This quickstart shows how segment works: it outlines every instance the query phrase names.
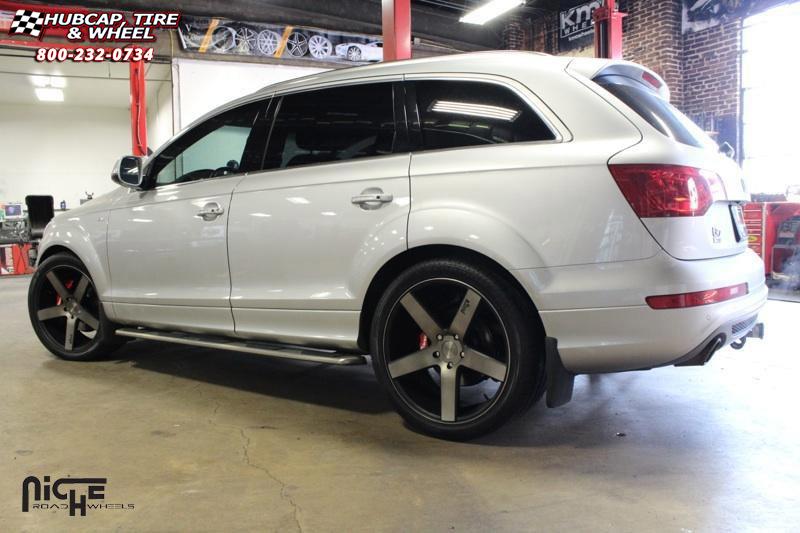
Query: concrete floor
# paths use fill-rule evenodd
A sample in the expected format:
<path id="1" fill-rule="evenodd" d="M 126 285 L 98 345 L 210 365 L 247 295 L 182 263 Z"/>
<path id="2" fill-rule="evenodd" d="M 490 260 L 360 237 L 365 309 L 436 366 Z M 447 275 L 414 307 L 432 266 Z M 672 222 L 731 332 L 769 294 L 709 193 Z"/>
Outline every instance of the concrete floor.
<path id="1" fill-rule="evenodd" d="M 794 336 L 800 323 L 800 305 L 772 300 L 764 313 L 768 339 L 750 342 L 744 351 L 722 350 L 709 366 L 579 378 L 573 403 L 553 411 L 538 405 L 521 419 L 479 442 L 459 444 L 434 440 L 409 431 L 388 404 L 368 368 L 341 369 L 145 342 L 130 343 L 113 361 L 68 364 L 49 355 L 34 337 L 26 312 L 27 278 L 0 279 L 2 362 L 0 369 L 0 531 L 40 530 L 347 531 L 448 531 L 523 530 L 564 531 L 700 531 L 797 530 L 800 518 L 799 354 Z M 90 510 L 88 516 L 70 518 L 65 511 L 21 512 L 21 482 L 27 475 L 107 476 L 106 503 L 134 503 L 135 510 Z"/>

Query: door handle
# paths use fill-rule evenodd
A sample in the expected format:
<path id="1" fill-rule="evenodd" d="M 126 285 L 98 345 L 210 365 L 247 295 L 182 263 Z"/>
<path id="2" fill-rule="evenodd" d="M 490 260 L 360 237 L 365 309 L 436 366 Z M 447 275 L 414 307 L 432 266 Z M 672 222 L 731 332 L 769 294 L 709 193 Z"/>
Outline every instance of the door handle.
<path id="1" fill-rule="evenodd" d="M 224 213 L 224 208 L 221 207 L 219 203 L 215 202 L 208 202 L 203 207 L 195 216 L 201 218 L 206 221 L 211 221 L 215 219 Z"/>
<path id="2" fill-rule="evenodd" d="M 351 198 L 351 203 L 367 210 L 376 209 L 387 203 L 391 203 L 393 200 L 393 195 L 390 193 L 384 193 L 380 188 L 369 188 L 362 191 L 362 193 Z"/>

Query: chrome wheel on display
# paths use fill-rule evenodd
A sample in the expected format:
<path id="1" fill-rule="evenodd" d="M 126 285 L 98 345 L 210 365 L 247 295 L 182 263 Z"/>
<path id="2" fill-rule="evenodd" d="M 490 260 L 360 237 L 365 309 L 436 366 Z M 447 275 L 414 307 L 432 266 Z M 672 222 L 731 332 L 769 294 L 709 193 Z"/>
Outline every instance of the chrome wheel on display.
<path id="1" fill-rule="evenodd" d="M 267 56 L 271 56 L 274 55 L 278 48 L 280 41 L 280 35 L 272 30 L 263 30 L 257 34 L 257 48 L 260 53 Z"/>
<path id="2" fill-rule="evenodd" d="M 308 39 L 304 34 L 297 32 L 293 32 L 288 37 L 286 45 L 288 53 L 294 57 L 303 57 L 308 51 Z"/>
<path id="3" fill-rule="evenodd" d="M 40 264 L 31 281 L 28 298 L 30 318 L 35 332 L 45 346 L 53 353 L 61 358 L 73 360 L 86 360 L 98 358 L 124 343 L 124 339 L 115 336 L 112 325 L 105 317 L 94 283 L 84 267 L 73 255 L 56 254 Z"/>
<path id="4" fill-rule="evenodd" d="M 237 34 L 234 29 L 226 26 L 219 26 L 213 30 L 209 47 L 214 51 L 223 53 L 228 52 L 235 48 L 237 45 Z"/>
<path id="5" fill-rule="evenodd" d="M 237 47 L 239 52 L 249 54 L 255 54 L 259 50 L 257 45 L 258 33 L 250 28 L 243 26 L 236 30 L 237 40 Z"/>
<path id="6" fill-rule="evenodd" d="M 312 57 L 319 59 L 323 59 L 330 56 L 333 50 L 333 46 L 330 40 L 320 35 L 313 35 L 308 42 L 309 51 Z"/>
<path id="7" fill-rule="evenodd" d="M 414 427 L 426 433 L 445 438 L 466 439 L 486 433 L 529 405 L 542 394 L 544 381 L 543 337 L 533 321 L 527 319 L 523 301 L 508 283 L 482 270 L 457 261 L 441 260 L 414 266 L 400 275 L 390 286 L 378 304 L 371 332 L 371 351 L 376 372 L 402 416 Z"/>

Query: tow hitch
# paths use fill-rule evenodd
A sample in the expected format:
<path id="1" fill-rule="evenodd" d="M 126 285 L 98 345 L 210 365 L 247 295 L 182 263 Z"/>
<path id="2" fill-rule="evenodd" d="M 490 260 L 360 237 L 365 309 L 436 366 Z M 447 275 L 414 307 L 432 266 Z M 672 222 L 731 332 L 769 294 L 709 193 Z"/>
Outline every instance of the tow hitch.
<path id="1" fill-rule="evenodd" d="M 746 335 L 738 340 L 731 343 L 730 346 L 735 349 L 738 350 L 742 349 L 745 346 L 747 338 L 757 338 L 763 340 L 764 336 L 764 323 L 757 323 Z"/>

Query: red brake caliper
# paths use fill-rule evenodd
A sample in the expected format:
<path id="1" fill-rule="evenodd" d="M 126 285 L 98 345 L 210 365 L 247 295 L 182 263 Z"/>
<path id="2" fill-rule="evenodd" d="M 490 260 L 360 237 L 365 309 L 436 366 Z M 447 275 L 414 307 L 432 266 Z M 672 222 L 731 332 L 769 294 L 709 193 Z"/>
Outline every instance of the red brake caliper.
<path id="1" fill-rule="evenodd" d="M 419 349 L 422 350 L 426 349 L 430 344 L 430 342 L 428 338 L 425 334 L 424 332 L 420 332 L 418 339 L 419 341 Z"/>
<path id="2" fill-rule="evenodd" d="M 64 284 L 66 289 L 71 290 L 74 285 L 74 280 L 70 279 Z M 62 300 L 60 295 L 58 295 L 57 298 L 56 302 L 56 306 L 60 306 L 62 304 Z"/>

